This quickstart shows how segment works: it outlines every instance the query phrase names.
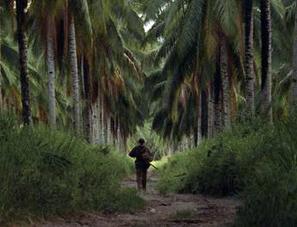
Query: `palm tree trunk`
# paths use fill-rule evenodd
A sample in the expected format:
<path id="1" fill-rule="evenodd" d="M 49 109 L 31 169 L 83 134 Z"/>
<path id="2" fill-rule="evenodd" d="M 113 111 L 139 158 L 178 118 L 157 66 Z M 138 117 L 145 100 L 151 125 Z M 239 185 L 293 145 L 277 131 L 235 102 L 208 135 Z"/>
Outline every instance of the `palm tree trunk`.
<path id="1" fill-rule="evenodd" d="M 297 10 L 296 8 L 295 22 L 294 35 L 294 39 L 293 56 L 293 73 L 292 77 L 291 94 L 291 107 L 292 111 L 296 110 L 297 106 Z"/>
<path id="2" fill-rule="evenodd" d="M 216 72 L 215 72 L 213 85 L 214 91 L 214 135 L 218 134 L 222 130 L 221 113 L 222 113 L 220 103 L 221 105 L 221 96 L 222 92 L 221 91 L 222 87 L 221 70 L 220 58 L 220 54 L 218 53 L 216 57 Z"/>
<path id="3" fill-rule="evenodd" d="M 91 91 L 91 83 L 89 65 L 87 61 L 85 61 L 84 57 L 82 57 L 81 64 L 82 82 L 84 90 L 84 97 L 85 101 L 84 110 L 84 124 L 85 134 L 88 142 L 91 143 L 92 139 L 92 125 L 91 121 L 92 117 L 92 110 Z"/>
<path id="4" fill-rule="evenodd" d="M 270 0 L 261 0 L 260 9 L 261 7 L 261 29 L 262 35 L 261 33 L 262 47 L 262 82 L 261 87 L 262 109 L 262 114 L 266 116 L 269 122 L 272 122 L 272 93 L 271 95 L 272 89 L 272 79 L 271 72 L 272 50 L 271 44 L 272 40 L 272 32 L 271 11 Z"/>
<path id="5" fill-rule="evenodd" d="M 101 144 L 105 144 L 106 135 L 105 118 L 105 114 L 104 103 L 104 99 L 103 95 L 101 95 L 100 100 L 101 100 L 100 103 L 100 129 L 101 131 L 100 136 L 101 134 L 100 138 L 100 142 Z"/>
<path id="6" fill-rule="evenodd" d="M 253 37 L 254 39 L 253 30 L 254 25 L 253 14 L 253 0 L 245 0 L 244 8 L 245 32 L 245 60 L 244 65 L 245 69 L 246 91 L 247 115 L 248 118 L 253 118 L 255 114 L 255 78 L 253 64 L 254 60 L 253 59 Z"/>
<path id="7" fill-rule="evenodd" d="M 55 68 L 54 47 L 54 40 L 53 35 L 51 29 L 52 26 L 50 17 L 49 19 L 48 17 L 47 38 L 47 58 L 48 78 L 48 94 L 49 100 L 48 104 L 49 112 L 49 123 L 51 127 L 55 128 L 56 126 L 56 107 L 55 86 Z"/>
<path id="8" fill-rule="evenodd" d="M 123 135 L 121 133 L 118 139 L 119 147 L 119 151 L 125 153 L 126 152 L 125 148 L 125 144 Z"/>
<path id="9" fill-rule="evenodd" d="M 208 132 L 208 100 L 207 92 L 206 91 L 202 91 L 201 96 L 201 112 L 202 110 L 201 117 L 201 133 L 202 137 L 207 138 Z"/>
<path id="10" fill-rule="evenodd" d="M 117 137 L 116 135 L 117 141 L 117 147 L 118 151 L 122 151 L 121 137 L 121 133 L 120 126 L 119 117 L 117 117 L 116 120 L 116 131 Z"/>
<path id="11" fill-rule="evenodd" d="M 230 94 L 230 84 L 228 72 L 228 60 L 227 49 L 226 40 L 224 39 L 221 43 L 220 57 L 220 61 L 221 67 L 220 65 L 222 81 L 223 95 L 223 121 L 224 127 L 225 129 L 229 129 L 231 127 L 231 123 Z"/>
<path id="12" fill-rule="evenodd" d="M 97 133 L 96 131 L 98 123 L 97 119 L 98 119 L 96 111 L 97 107 L 97 106 L 96 102 L 95 104 L 92 104 L 92 112 L 91 119 L 90 121 L 92 126 L 91 129 L 91 139 L 90 143 L 92 144 L 96 144 L 96 133 Z"/>
<path id="13" fill-rule="evenodd" d="M 79 81 L 78 68 L 77 53 L 76 40 L 75 27 L 73 15 L 70 20 L 69 37 L 69 42 L 70 62 L 70 67 L 72 79 L 72 94 L 73 98 L 74 118 L 74 127 L 77 134 L 80 134 L 81 127 L 79 126 L 81 125 L 80 118 L 81 113 L 80 104 L 80 94 Z"/>
<path id="14" fill-rule="evenodd" d="M 201 92 L 199 92 L 198 99 L 198 109 L 197 124 L 197 144 L 198 146 L 201 142 L 202 138 L 202 125 L 201 127 L 202 123 L 201 121 L 202 115 L 202 99 Z"/>
<path id="15" fill-rule="evenodd" d="M 91 126 L 92 132 L 92 142 L 90 143 L 96 144 L 100 144 L 100 137 L 101 139 L 100 130 L 100 116 L 100 99 L 97 99 L 96 103 L 92 105 L 92 118 L 91 122 L 92 128 Z"/>
<path id="16" fill-rule="evenodd" d="M 210 83 L 208 87 L 208 138 L 212 138 L 214 135 L 214 104 L 213 89 L 211 85 L 213 83 Z"/>
<path id="17" fill-rule="evenodd" d="M 106 144 L 111 144 L 112 139 L 111 138 L 111 121 L 110 116 L 107 116 L 106 123 Z"/>
<path id="18" fill-rule="evenodd" d="M 17 37 L 19 49 L 19 53 L 20 73 L 21 91 L 22 101 L 22 114 L 23 122 L 25 125 L 29 125 L 32 123 L 32 119 L 30 105 L 29 81 L 28 74 L 28 68 L 27 45 L 27 41 L 25 33 L 25 21 L 26 17 L 25 13 L 25 9 L 27 6 L 27 2 L 22 0 L 16 0 L 16 6 L 17 28 Z"/>

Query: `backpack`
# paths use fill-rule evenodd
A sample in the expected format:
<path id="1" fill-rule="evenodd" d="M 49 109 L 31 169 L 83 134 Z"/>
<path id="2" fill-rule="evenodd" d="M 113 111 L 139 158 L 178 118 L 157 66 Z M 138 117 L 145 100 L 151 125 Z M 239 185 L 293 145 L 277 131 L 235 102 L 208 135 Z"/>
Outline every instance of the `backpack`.
<path id="1" fill-rule="evenodd" d="M 151 153 L 148 148 L 144 147 L 143 149 L 142 147 L 141 154 L 141 158 L 145 161 L 149 163 L 153 161 L 153 157 Z"/>

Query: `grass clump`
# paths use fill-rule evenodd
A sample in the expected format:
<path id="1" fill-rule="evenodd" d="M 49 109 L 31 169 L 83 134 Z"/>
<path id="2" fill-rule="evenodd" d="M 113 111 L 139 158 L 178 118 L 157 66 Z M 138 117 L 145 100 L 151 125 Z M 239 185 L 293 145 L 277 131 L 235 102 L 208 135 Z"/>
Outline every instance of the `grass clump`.
<path id="1" fill-rule="evenodd" d="M 220 135 L 214 139 L 205 141 L 196 149 L 173 156 L 161 171 L 161 180 L 159 186 L 160 192 L 176 192 L 197 193 L 201 193 L 221 196 L 232 195 L 243 189 L 244 184 L 243 180 L 249 169 L 249 165 L 257 161 L 258 156 L 253 152 L 258 145 L 262 140 L 262 130 L 255 124 L 255 125 L 235 127 L 233 130 Z"/>
<path id="2" fill-rule="evenodd" d="M 122 178 L 130 173 L 131 168 L 129 162 L 125 156 L 110 150 L 110 149 L 97 146 L 92 146 L 79 139 L 58 131 L 49 130 L 43 127 L 31 128 L 19 128 L 14 120 L 7 120 L 7 118 L 2 116 L 0 121 L 0 214 L 2 219 L 15 218 L 21 218 L 29 216 L 38 216 L 59 215 L 69 212 L 86 210 L 125 211 L 131 211 L 140 207 L 142 203 L 140 199 L 136 196 L 136 191 L 131 190 L 121 189 L 119 183 Z"/>
<path id="3" fill-rule="evenodd" d="M 160 180 L 158 184 L 158 188 L 161 193 L 174 192 L 186 192 L 186 182 L 189 178 L 189 176 L 196 165 L 201 162 L 202 158 L 202 154 L 199 152 L 183 152 L 185 153 L 180 153 L 168 158 L 168 163 L 164 165 L 159 169 L 160 173 Z"/>

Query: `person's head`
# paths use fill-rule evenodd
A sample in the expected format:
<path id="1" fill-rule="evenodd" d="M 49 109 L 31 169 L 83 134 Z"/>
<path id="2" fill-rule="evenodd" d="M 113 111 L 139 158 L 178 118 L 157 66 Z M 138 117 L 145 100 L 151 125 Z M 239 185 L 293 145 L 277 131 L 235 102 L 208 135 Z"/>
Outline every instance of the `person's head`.
<path id="1" fill-rule="evenodd" d="M 138 141 L 138 142 L 140 145 L 144 145 L 145 144 L 145 140 L 142 138 L 141 137 Z"/>

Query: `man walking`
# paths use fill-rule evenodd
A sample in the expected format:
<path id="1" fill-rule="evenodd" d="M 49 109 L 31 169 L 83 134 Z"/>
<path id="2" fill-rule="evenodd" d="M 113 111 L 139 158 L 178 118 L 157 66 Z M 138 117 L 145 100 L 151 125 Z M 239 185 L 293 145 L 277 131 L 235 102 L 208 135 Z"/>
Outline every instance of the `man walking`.
<path id="1" fill-rule="evenodd" d="M 149 149 L 145 146 L 145 140 L 143 139 L 139 139 L 138 144 L 139 142 L 139 145 L 133 148 L 131 152 L 129 154 L 130 157 L 135 158 L 136 158 L 135 163 L 136 172 L 137 186 L 138 190 L 141 190 L 146 191 L 147 171 L 151 164 L 149 163 L 153 160 L 152 158 L 152 154 Z"/>

